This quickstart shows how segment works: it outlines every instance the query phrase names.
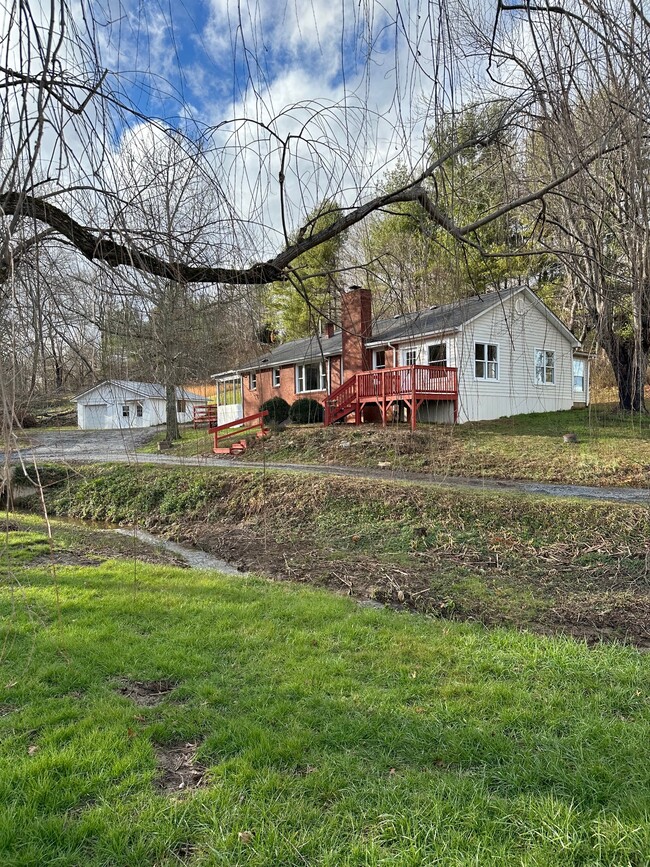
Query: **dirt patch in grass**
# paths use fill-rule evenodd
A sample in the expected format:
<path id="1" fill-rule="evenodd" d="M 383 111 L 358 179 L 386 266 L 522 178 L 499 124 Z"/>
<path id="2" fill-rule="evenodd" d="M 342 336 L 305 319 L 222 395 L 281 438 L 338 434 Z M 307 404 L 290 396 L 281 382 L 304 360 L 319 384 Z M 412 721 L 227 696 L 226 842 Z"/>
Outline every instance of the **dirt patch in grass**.
<path id="1" fill-rule="evenodd" d="M 140 681 L 122 681 L 115 690 L 120 694 L 130 699 L 140 706 L 145 707 L 151 707 L 159 705 L 170 692 L 178 685 L 175 681 L 164 680 Z"/>
<path id="2" fill-rule="evenodd" d="M 97 567 L 103 562 L 102 558 L 89 556 L 70 550 L 56 550 L 49 554 L 42 554 L 30 561 L 29 568 L 45 566 Z"/>
<path id="3" fill-rule="evenodd" d="M 589 594 L 574 594 L 558 604 L 550 611 L 550 618 L 556 617 L 558 624 L 575 636 L 582 638 L 589 643 L 615 638 L 622 636 L 641 648 L 650 648 L 650 599 L 647 595 L 619 592 Z"/>
<path id="4" fill-rule="evenodd" d="M 155 785 L 158 790 L 169 795 L 176 794 L 206 785 L 206 768 L 196 761 L 197 743 L 182 742 L 176 744 L 156 747 L 156 757 L 159 771 L 155 779 Z"/>

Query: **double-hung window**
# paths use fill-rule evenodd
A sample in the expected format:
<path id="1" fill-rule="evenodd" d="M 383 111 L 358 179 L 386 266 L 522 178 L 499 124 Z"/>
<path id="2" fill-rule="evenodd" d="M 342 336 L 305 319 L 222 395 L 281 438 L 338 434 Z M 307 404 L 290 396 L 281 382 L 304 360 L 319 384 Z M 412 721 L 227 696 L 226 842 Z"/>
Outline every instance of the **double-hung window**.
<path id="1" fill-rule="evenodd" d="M 280 388 L 280 368 L 273 368 L 272 373 L 272 383 L 274 388 Z"/>
<path id="2" fill-rule="evenodd" d="M 325 391 L 327 383 L 325 365 L 321 362 L 300 365 L 296 365 L 296 393 L 300 393 L 312 391 Z"/>
<path id="3" fill-rule="evenodd" d="M 555 351 L 547 350 L 535 349 L 535 382 L 539 385 L 553 385 L 555 382 Z"/>
<path id="4" fill-rule="evenodd" d="M 143 406 L 141 403 L 137 403 L 139 404 L 136 404 L 136 417 L 138 418 L 142 418 L 143 416 Z"/>
<path id="5" fill-rule="evenodd" d="M 374 350 L 374 369 L 384 369 L 386 366 L 386 354 L 385 350 Z"/>
<path id="6" fill-rule="evenodd" d="M 441 343 L 437 344 L 430 344 L 428 347 L 428 365 L 432 366 L 435 365 L 446 367 L 447 363 L 447 348 L 446 343 Z"/>
<path id="7" fill-rule="evenodd" d="M 574 391 L 584 393 L 585 389 L 585 362 L 581 359 L 573 359 L 573 385 Z"/>
<path id="8" fill-rule="evenodd" d="M 475 343 L 475 378 L 485 380 L 498 380 L 499 376 L 498 355 L 498 345 L 486 343 Z"/>
<path id="9" fill-rule="evenodd" d="M 186 400 L 182 399 L 178 399 L 180 400 L 177 400 L 177 412 L 181 414 L 182 414 L 186 413 L 187 409 L 187 404 Z"/>
<path id="10" fill-rule="evenodd" d="M 256 390 L 257 386 L 257 374 L 253 372 L 252 371 L 249 375 L 249 390 L 253 391 Z"/>
<path id="11" fill-rule="evenodd" d="M 130 406 L 128 405 L 123 405 L 122 408 L 122 417 L 125 418 L 129 418 L 130 416 Z"/>
<path id="12" fill-rule="evenodd" d="M 418 349 L 414 348 L 404 350 L 403 357 L 405 366 L 409 366 L 416 365 L 418 360 Z"/>

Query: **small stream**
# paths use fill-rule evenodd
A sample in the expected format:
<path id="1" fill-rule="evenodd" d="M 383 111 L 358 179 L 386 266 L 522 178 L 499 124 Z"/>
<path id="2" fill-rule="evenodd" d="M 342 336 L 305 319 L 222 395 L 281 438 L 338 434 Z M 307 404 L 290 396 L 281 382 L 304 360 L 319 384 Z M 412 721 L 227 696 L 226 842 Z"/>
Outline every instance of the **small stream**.
<path id="1" fill-rule="evenodd" d="M 248 573 L 242 572 L 230 563 L 202 550 L 178 544 L 147 532 L 138 528 L 117 528 L 111 531 L 131 538 L 135 537 L 140 541 L 165 550 L 172 553 L 184 561 L 189 567 L 199 569 L 212 569 L 230 575 L 243 575 Z"/>

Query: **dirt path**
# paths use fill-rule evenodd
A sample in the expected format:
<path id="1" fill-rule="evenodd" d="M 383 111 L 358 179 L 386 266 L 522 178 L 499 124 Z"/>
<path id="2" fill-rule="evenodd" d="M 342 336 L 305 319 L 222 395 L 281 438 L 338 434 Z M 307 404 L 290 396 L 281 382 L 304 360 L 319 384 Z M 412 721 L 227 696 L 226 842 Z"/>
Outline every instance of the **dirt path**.
<path id="1" fill-rule="evenodd" d="M 155 434 L 155 429 L 134 431 L 41 431 L 32 435 L 31 442 L 20 451 L 25 462 L 49 462 L 120 463 L 198 466 L 233 469 L 262 470 L 265 466 L 259 462 L 211 457 L 177 457 L 165 455 L 137 453 L 137 449 Z M 267 470 L 397 481 L 498 492 L 504 492 L 629 503 L 650 505 L 650 488 L 621 488 L 459 477 L 438 475 L 422 472 L 406 472 L 387 469 L 356 468 L 333 465 L 317 465 L 282 463 L 266 463 Z"/>

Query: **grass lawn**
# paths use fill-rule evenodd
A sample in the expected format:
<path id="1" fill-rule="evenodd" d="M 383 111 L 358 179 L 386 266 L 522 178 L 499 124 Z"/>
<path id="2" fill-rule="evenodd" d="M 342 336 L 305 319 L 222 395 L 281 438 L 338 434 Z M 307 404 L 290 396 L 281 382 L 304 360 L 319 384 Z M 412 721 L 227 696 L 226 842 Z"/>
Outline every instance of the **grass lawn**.
<path id="1" fill-rule="evenodd" d="M 456 426 L 420 424 L 413 434 L 404 426 L 383 428 L 375 425 L 355 427 L 348 425 L 291 427 L 262 441 L 253 442 L 243 459 L 285 462 L 377 467 L 379 462 L 389 462 L 392 469 L 425 471 L 440 475 L 501 479 L 526 479 L 574 484 L 646 487 L 650 476 L 650 418 L 622 415 L 610 405 L 596 405 L 587 409 L 516 416 L 489 422 L 473 423 Z M 562 435 L 574 431 L 580 441 L 576 444 L 564 444 Z"/>
<path id="2" fill-rule="evenodd" d="M 589 649 L 568 639 L 552 639 L 359 607 L 353 600 L 254 578 L 234 578 L 133 561 L 111 560 L 83 566 L 48 565 L 48 542 L 35 526 L 17 522 L 4 537 L 0 698 L 0 864 L 5 865 L 267 865 L 500 865 L 603 865 L 640 867 L 650 862 L 649 658 L 619 645 Z M 73 551 L 85 554 L 80 530 Z M 70 550 L 68 539 L 56 556 Z"/>

